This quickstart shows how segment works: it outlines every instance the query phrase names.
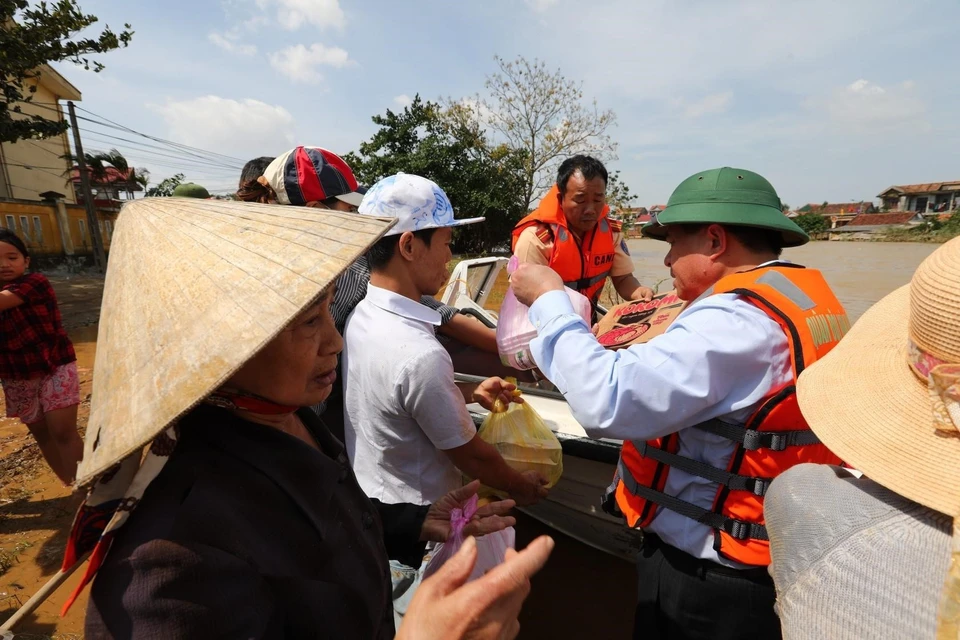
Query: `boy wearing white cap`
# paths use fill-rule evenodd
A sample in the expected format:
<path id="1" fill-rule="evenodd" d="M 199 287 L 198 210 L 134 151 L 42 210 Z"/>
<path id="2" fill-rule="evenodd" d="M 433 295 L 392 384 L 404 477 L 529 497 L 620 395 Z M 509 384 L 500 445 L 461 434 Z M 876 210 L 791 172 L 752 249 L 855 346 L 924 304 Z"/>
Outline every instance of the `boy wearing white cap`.
<path id="1" fill-rule="evenodd" d="M 359 208 L 359 214 L 399 219 L 396 225 L 367 254 L 372 277 L 366 295 L 347 320 L 343 358 L 346 448 L 359 482 L 367 495 L 384 503 L 428 504 L 461 485 L 461 471 L 489 486 L 508 492 L 519 504 L 532 504 L 546 495 L 545 480 L 536 473 L 519 473 L 506 464 L 496 449 L 479 438 L 465 402 L 478 402 L 489 408 L 497 397 L 509 402 L 513 386 L 496 377 L 471 388 L 457 388 L 452 360 L 435 335 L 434 329 L 440 322 L 440 314 L 418 302 L 423 295 L 435 295 L 448 279 L 447 264 L 451 258 L 452 227 L 480 222 L 483 218 L 456 220 L 449 199 L 439 186 L 423 177 L 401 173 L 381 180 L 370 189 Z M 401 616 L 403 607 L 394 591 L 395 605 Z M 416 571 L 417 567 L 399 567 L 393 572 Z"/>

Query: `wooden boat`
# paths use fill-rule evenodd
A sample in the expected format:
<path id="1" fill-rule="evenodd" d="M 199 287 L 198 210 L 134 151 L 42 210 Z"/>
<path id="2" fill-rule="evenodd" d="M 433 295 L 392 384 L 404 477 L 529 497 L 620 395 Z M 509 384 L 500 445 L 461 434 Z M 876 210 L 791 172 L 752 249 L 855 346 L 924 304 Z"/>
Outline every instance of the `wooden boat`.
<path id="1" fill-rule="evenodd" d="M 564 455 L 564 471 L 561 480 L 551 491 L 547 499 L 536 505 L 521 510 L 552 528 L 593 547 L 632 563 L 640 544 L 641 532 L 626 527 L 622 520 L 601 511 L 601 497 L 612 481 L 622 441 L 590 438 L 573 416 L 567 403 L 560 392 L 522 384 L 525 399 L 537 411 L 561 442 Z M 492 327 L 496 325 L 496 313 L 483 308 L 501 271 L 507 262 L 505 258 L 481 258 L 459 262 L 441 296 L 442 300 Z M 487 412 L 478 405 L 470 405 L 469 410 L 479 426 Z M 482 377 L 457 374 L 458 381 L 479 382 Z"/>

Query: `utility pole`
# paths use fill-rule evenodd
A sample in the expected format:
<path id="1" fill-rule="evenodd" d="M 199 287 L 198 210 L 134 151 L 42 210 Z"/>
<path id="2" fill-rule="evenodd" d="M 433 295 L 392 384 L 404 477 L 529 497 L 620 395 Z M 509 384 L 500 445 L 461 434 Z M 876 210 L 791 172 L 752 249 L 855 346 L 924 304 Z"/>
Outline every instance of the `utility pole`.
<path id="1" fill-rule="evenodd" d="M 78 125 L 73 101 L 68 101 L 69 116 L 75 144 L 75 155 L 79 170 L 87 217 L 87 222 L 94 249 L 95 266 L 103 273 L 106 269 L 106 256 L 92 194 L 89 176 L 82 147 Z"/>

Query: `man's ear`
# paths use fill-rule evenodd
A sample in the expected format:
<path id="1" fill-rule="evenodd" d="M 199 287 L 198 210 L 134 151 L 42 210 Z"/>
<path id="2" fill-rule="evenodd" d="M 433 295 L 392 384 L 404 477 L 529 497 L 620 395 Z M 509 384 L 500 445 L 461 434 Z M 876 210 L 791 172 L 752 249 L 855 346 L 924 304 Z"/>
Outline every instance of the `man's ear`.
<path id="1" fill-rule="evenodd" d="M 728 247 L 728 236 L 726 230 L 722 225 L 716 224 L 710 224 L 706 231 L 706 238 L 709 243 L 708 254 L 711 259 L 716 260 L 726 252 Z"/>
<path id="2" fill-rule="evenodd" d="M 413 261 L 414 257 L 413 253 L 414 249 L 414 245 L 416 238 L 413 232 L 409 231 L 402 233 L 398 241 L 397 252 L 406 260 Z"/>

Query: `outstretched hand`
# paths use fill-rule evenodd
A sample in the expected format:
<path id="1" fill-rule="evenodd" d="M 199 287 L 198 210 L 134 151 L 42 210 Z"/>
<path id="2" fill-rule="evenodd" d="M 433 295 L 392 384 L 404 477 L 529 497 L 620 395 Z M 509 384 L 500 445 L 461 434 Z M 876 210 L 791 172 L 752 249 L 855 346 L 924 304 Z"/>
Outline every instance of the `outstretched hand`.
<path id="1" fill-rule="evenodd" d="M 508 549 L 503 563 L 480 578 L 468 584 L 466 582 L 477 560 L 477 547 L 474 538 L 467 538 L 459 552 L 419 586 L 409 607 L 396 637 L 400 640 L 511 640 L 519 634 L 520 627 L 518 617 L 523 603 L 530 591 L 530 578 L 543 567 L 554 547 L 554 540 L 542 535 L 519 553 L 513 549 Z"/>
<path id="2" fill-rule="evenodd" d="M 518 386 L 498 377 L 492 377 L 486 379 L 474 389 L 472 399 L 483 407 L 489 411 L 493 411 L 496 400 L 499 399 L 504 406 L 508 406 L 511 402 L 521 404 L 525 401 L 519 394 L 514 394 Z"/>
<path id="3" fill-rule="evenodd" d="M 564 287 L 562 278 L 551 268 L 543 265 L 521 264 L 511 276 L 510 283 L 515 295 L 520 302 L 529 307 L 543 294 L 552 290 L 562 291 Z"/>
<path id="4" fill-rule="evenodd" d="M 446 542 L 451 534 L 450 516 L 453 509 L 462 507 L 467 500 L 479 491 L 480 481 L 476 480 L 445 495 L 430 507 L 421 530 L 421 541 Z M 488 504 L 479 508 L 474 516 L 464 529 L 465 536 L 480 536 L 500 531 L 516 524 L 515 518 L 508 515 L 515 505 L 514 500 L 503 500 Z"/>

